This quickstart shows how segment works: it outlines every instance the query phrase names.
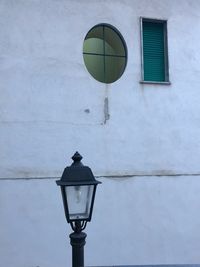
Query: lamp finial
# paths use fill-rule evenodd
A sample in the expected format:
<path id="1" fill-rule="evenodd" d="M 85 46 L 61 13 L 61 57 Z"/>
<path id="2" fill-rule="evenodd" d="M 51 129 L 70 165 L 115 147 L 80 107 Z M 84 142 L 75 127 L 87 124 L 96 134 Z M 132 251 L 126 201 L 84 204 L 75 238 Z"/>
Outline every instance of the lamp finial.
<path id="1" fill-rule="evenodd" d="M 73 164 L 79 163 L 82 159 L 82 156 L 78 153 L 80 152 L 76 152 L 72 157 L 72 160 L 75 162 Z"/>

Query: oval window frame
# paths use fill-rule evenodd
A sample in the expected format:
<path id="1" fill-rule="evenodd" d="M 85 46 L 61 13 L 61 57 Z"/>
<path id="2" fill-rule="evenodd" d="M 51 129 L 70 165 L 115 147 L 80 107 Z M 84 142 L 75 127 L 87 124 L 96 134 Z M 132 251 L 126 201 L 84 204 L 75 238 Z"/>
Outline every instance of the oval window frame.
<path id="1" fill-rule="evenodd" d="M 102 83 L 109 84 L 113 83 L 120 79 L 124 73 L 127 65 L 128 57 L 128 51 L 126 43 L 122 35 L 117 28 L 112 25 L 105 23 L 99 23 L 101 24 L 97 24 L 90 29 L 85 36 L 83 44 L 83 58 L 84 64 L 87 70 L 94 79 Z M 91 52 L 86 52 L 84 51 L 85 47 L 84 47 L 87 40 L 91 39 L 90 38 L 86 38 L 96 29 L 97 30 L 98 28 L 103 30 L 102 35 L 103 38 L 99 38 L 99 41 L 103 41 L 103 51 L 99 53 Z M 123 51 L 124 55 L 118 55 L 117 53 L 112 55 L 108 54 L 105 53 L 105 44 L 109 45 L 108 44 L 106 40 L 105 35 L 106 30 L 111 30 L 113 35 L 116 38 L 120 40 L 120 42 L 119 46 L 123 47 Z M 114 61 L 112 63 L 112 65 L 117 58 L 118 64 L 119 67 L 120 59 L 125 62 L 121 62 L 122 67 L 121 65 L 117 71 L 118 73 L 119 74 L 114 74 L 114 68 L 111 69 L 109 68 L 110 73 L 106 72 L 106 60 Z M 103 72 L 101 69 L 101 66 L 99 67 L 96 62 L 90 59 L 90 62 L 85 59 L 88 58 L 93 58 L 91 56 L 95 57 L 97 62 L 97 57 L 100 65 L 101 64 L 103 69 Z M 115 79 L 109 77 L 114 76 L 115 75 Z M 88 66 L 88 62 L 89 62 L 91 66 Z M 111 63 L 110 62 L 108 66 L 110 67 Z M 99 71 L 100 68 L 101 72 L 101 73 L 97 71 Z"/>

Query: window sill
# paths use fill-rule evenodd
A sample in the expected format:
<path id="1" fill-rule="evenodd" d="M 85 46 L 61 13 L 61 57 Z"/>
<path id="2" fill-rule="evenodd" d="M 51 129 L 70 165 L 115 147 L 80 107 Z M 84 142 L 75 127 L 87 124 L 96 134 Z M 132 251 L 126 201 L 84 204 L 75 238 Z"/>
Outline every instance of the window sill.
<path id="1" fill-rule="evenodd" d="M 140 81 L 141 84 L 152 84 L 165 85 L 171 85 L 171 82 L 167 81 L 169 82 L 164 82 L 150 81 Z"/>

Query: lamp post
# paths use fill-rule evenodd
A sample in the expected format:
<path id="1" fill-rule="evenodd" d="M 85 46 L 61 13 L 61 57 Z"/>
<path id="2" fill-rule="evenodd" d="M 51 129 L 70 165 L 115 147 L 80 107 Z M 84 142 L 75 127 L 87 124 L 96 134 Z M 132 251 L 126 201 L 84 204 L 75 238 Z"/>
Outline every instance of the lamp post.
<path id="1" fill-rule="evenodd" d="M 82 157 L 77 151 L 72 158 L 73 162 L 71 166 L 65 168 L 65 169 L 60 180 L 56 181 L 57 185 L 60 186 L 61 190 L 64 208 L 66 218 L 68 223 L 70 223 L 71 227 L 74 232 L 70 234 L 70 242 L 72 246 L 72 267 L 84 267 L 84 247 L 85 243 L 86 233 L 82 232 L 85 229 L 87 222 L 91 220 L 94 202 L 96 190 L 97 185 L 102 182 L 97 181 L 94 176 L 90 168 L 85 166 L 81 163 Z"/>

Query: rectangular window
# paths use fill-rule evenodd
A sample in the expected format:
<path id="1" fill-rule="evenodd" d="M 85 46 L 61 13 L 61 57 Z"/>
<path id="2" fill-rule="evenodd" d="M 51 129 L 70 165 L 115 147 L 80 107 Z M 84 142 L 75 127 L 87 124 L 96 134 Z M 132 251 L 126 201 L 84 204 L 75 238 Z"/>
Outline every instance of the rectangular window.
<path id="1" fill-rule="evenodd" d="M 142 52 L 142 82 L 147 83 L 162 83 L 169 84 L 168 62 L 167 41 L 167 21 L 151 19 L 141 18 L 141 30 Z"/>

